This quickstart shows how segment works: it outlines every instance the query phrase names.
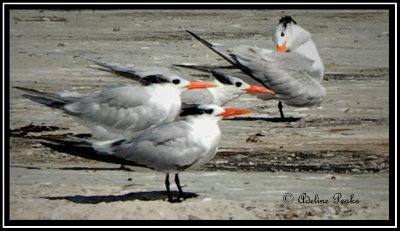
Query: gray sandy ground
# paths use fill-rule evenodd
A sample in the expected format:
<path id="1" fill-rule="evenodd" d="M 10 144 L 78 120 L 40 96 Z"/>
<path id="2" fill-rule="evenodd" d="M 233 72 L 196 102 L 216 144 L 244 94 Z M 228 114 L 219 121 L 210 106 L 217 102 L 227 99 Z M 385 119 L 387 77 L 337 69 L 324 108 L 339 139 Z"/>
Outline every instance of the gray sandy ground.
<path id="1" fill-rule="evenodd" d="M 222 138 L 219 152 L 213 160 L 198 170 L 180 174 L 185 191 L 198 195 L 182 202 L 171 204 L 164 200 L 164 174 L 134 167 L 132 172 L 116 170 L 119 166 L 88 161 L 52 151 L 42 146 L 33 138 L 46 135 L 74 136 L 90 132 L 70 117 L 31 102 L 21 96 L 21 92 L 10 87 L 10 214 L 11 219 L 258 219 L 388 219 L 389 193 L 388 165 L 389 161 L 389 35 L 388 12 L 379 10 L 308 10 L 287 11 L 283 10 L 141 10 L 101 11 L 88 10 L 74 11 L 48 11 L 25 10 L 10 12 L 10 86 L 19 86 L 54 92 L 69 90 L 88 92 L 99 89 L 111 83 L 128 81 L 92 68 L 84 58 L 99 58 L 101 61 L 142 66 L 187 63 L 226 65 L 224 61 L 189 36 L 184 30 L 192 30 L 210 41 L 231 46 L 242 44 L 254 45 L 274 49 L 270 36 L 274 27 L 281 16 L 290 15 L 301 25 L 311 32 L 326 68 L 326 73 L 323 83 L 329 94 L 320 106 L 313 108 L 284 107 L 287 116 L 302 117 L 299 121 L 284 123 L 268 122 L 268 118 L 279 116 L 275 101 L 265 102 L 251 96 L 244 96 L 228 105 L 253 108 L 257 113 L 248 117 L 221 121 Z M 328 199 L 329 203 L 300 203 L 296 201 L 302 192 L 314 198 Z M 352 193 L 359 203 L 334 203 L 332 196 L 339 192 L 347 199 Z M 295 200 L 287 205 L 283 200 L 284 193 L 292 193 Z M 199 72 L 185 71 L 196 76 L 205 77 Z M 47 130 L 42 126 L 55 126 Z"/>

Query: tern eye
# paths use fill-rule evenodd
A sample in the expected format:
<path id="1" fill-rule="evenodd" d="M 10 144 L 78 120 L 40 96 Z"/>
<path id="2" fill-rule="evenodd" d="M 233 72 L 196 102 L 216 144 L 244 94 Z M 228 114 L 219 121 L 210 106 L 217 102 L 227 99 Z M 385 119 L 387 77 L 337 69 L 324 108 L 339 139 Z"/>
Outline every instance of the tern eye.
<path id="1" fill-rule="evenodd" d="M 204 109 L 204 112 L 207 114 L 212 114 L 213 113 L 213 109 Z"/>
<path id="2" fill-rule="evenodd" d="M 171 82 L 174 84 L 179 84 L 180 82 L 180 80 L 179 79 L 175 79 Z"/>
<path id="3" fill-rule="evenodd" d="M 281 37 L 284 37 L 285 35 L 285 33 L 283 32 L 281 32 Z"/>
<path id="4" fill-rule="evenodd" d="M 241 82 L 237 82 L 235 83 L 236 87 L 241 87 L 242 85 L 242 83 Z"/>

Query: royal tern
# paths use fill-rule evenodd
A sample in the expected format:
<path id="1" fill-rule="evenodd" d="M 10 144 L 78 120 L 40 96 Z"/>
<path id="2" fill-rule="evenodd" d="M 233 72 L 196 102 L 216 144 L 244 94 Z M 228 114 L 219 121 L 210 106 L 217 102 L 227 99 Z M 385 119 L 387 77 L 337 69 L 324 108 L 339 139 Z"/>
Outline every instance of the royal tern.
<path id="1" fill-rule="evenodd" d="M 245 93 L 250 94 L 265 95 L 273 94 L 272 91 L 264 87 L 257 85 L 251 85 L 239 78 L 214 70 L 210 72 L 216 78 L 212 82 L 216 87 L 204 89 L 198 89 L 182 92 L 182 102 L 187 105 L 196 104 L 208 104 L 223 105 Z M 146 85 L 146 81 L 144 81 L 134 68 L 115 64 L 111 64 L 100 62 L 96 60 L 88 59 L 104 69 L 100 69 L 110 71 L 124 77 L 132 79 L 142 83 Z M 194 78 L 187 76 L 185 78 L 189 80 Z M 176 66 L 186 67 L 188 66 L 177 65 Z"/>
<path id="2" fill-rule="evenodd" d="M 221 136 L 221 132 L 218 123 L 223 117 L 233 116 L 252 112 L 248 109 L 228 108 L 225 109 L 216 105 L 198 105 L 193 107 L 183 108 L 179 120 L 155 126 L 134 135 L 128 138 L 94 142 L 82 141 L 71 141 L 52 139 L 46 139 L 42 144 L 56 150 L 85 158 L 106 162 L 145 167 L 166 173 L 165 185 L 169 201 L 173 201 L 170 193 L 169 180 L 169 173 L 175 173 L 175 182 L 179 191 L 178 200 L 185 197 L 179 182 L 179 172 L 191 169 L 202 165 L 214 157 L 217 151 Z"/>
<path id="3" fill-rule="evenodd" d="M 241 79 L 221 72 L 215 71 L 211 71 L 212 75 L 216 78 L 213 82 L 217 87 L 213 88 L 203 89 L 199 89 L 188 91 L 183 92 L 181 97 L 183 103 L 188 104 L 214 104 L 222 106 L 231 101 L 237 98 L 241 95 L 246 93 L 249 94 L 265 95 L 263 94 L 270 95 L 274 93 L 272 91 L 264 87 L 257 85 L 251 85 L 247 83 Z"/>
<path id="4" fill-rule="evenodd" d="M 258 82 L 270 89 L 276 94 L 272 95 L 266 95 L 265 99 L 275 99 L 279 100 L 279 108 L 282 120 L 284 117 L 281 101 L 290 106 L 301 107 L 308 107 L 320 104 L 326 94 L 326 90 L 321 84 L 324 73 L 324 67 L 310 33 L 301 27 L 289 16 L 285 16 L 280 19 L 272 37 L 274 42 L 277 46 L 276 51 L 250 46 L 240 46 L 229 49 L 213 45 L 192 32 L 186 31 L 209 48 Z"/>
<path id="5" fill-rule="evenodd" d="M 79 122 L 87 127 L 97 136 L 110 139 L 130 136 L 135 132 L 154 126 L 161 123 L 173 121 L 178 116 L 181 109 L 181 92 L 187 89 L 196 89 L 201 88 L 214 87 L 212 83 L 193 81 L 189 81 L 175 75 L 155 75 L 149 72 L 143 78 L 150 85 L 146 86 L 137 86 L 126 84 L 109 86 L 98 92 L 90 94 L 74 94 L 68 93 L 58 94 L 48 93 L 26 88 L 18 87 L 14 87 L 28 93 L 23 96 L 34 101 L 50 107 L 59 109 L 68 114 L 76 118 Z"/>

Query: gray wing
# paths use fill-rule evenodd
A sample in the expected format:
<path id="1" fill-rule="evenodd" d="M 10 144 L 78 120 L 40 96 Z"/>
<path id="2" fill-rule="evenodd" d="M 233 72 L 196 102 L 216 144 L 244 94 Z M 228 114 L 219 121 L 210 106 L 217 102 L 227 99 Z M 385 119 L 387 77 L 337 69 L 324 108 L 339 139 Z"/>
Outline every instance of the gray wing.
<path id="1" fill-rule="evenodd" d="M 177 74 L 181 74 L 180 70 L 178 68 L 172 67 L 156 66 L 158 67 L 130 67 L 118 64 L 111 64 L 100 62 L 96 60 L 90 59 L 88 59 L 104 69 L 99 69 L 102 70 L 109 71 L 114 73 L 122 77 L 125 77 L 142 83 L 143 84 L 147 84 L 150 82 L 146 81 L 146 78 L 144 77 L 157 75 L 166 76 L 176 76 Z M 181 76 L 183 75 L 178 75 Z"/>
<path id="2" fill-rule="evenodd" d="M 164 119 L 164 117 L 158 115 L 157 113 L 163 114 L 157 110 L 162 110 L 162 108 L 148 106 L 150 96 L 144 87 L 127 85 L 123 86 L 106 88 L 96 94 L 85 97 L 78 101 L 69 104 L 64 107 L 66 112 L 74 116 L 90 129 L 100 136 L 113 138 L 127 135 L 133 132 L 147 128 L 152 125 L 158 123 Z"/>
<path id="3" fill-rule="evenodd" d="M 273 90 L 277 98 L 287 104 L 293 106 L 312 106 L 320 103 L 326 94 L 325 88 L 320 84 L 321 74 L 318 70 L 314 70 L 313 66 L 314 62 L 299 54 L 295 53 L 280 53 L 255 47 L 241 46 L 232 51 L 232 56 L 238 63 L 251 72 L 251 76 L 257 79 L 267 87 Z"/>
<path id="4" fill-rule="evenodd" d="M 88 116 L 102 111 L 109 112 L 108 110 L 116 110 L 124 108 L 133 108 L 139 106 L 143 104 L 147 101 L 150 96 L 145 88 L 138 86 L 126 85 L 124 86 L 119 86 L 107 87 L 96 93 L 85 97 L 75 102 L 68 104 L 66 107 L 71 114 L 77 116 Z"/>
<path id="5" fill-rule="evenodd" d="M 192 128 L 182 120 L 176 122 L 164 124 L 147 130 L 138 134 L 129 140 L 127 140 L 112 150 L 114 155 L 148 167 L 157 170 L 182 170 L 189 167 L 196 162 L 199 157 L 206 151 L 206 147 L 203 147 L 196 142 L 189 134 Z"/>

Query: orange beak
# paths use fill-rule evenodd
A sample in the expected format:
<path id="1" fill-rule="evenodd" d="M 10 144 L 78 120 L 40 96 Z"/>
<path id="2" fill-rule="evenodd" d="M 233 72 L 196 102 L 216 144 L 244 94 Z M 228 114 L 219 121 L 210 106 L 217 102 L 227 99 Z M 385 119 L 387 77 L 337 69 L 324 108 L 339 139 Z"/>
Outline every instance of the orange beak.
<path id="1" fill-rule="evenodd" d="M 191 81 L 189 85 L 188 85 L 185 87 L 189 90 L 194 89 L 203 89 L 208 88 L 215 87 L 217 86 L 213 84 L 208 82 L 203 82 Z"/>
<path id="2" fill-rule="evenodd" d="M 277 46 L 277 51 L 279 52 L 283 52 L 281 53 L 286 52 L 287 48 L 286 47 L 286 40 L 281 46 Z"/>
<path id="3" fill-rule="evenodd" d="M 226 108 L 224 112 L 218 115 L 219 116 L 223 117 L 224 118 L 232 116 L 244 114 L 252 113 L 254 112 L 248 109 L 234 108 Z"/>
<path id="4" fill-rule="evenodd" d="M 261 86 L 255 85 L 250 85 L 250 87 L 244 90 L 248 93 L 256 93 L 269 94 L 273 94 L 275 93 L 271 90 L 267 88 Z"/>

